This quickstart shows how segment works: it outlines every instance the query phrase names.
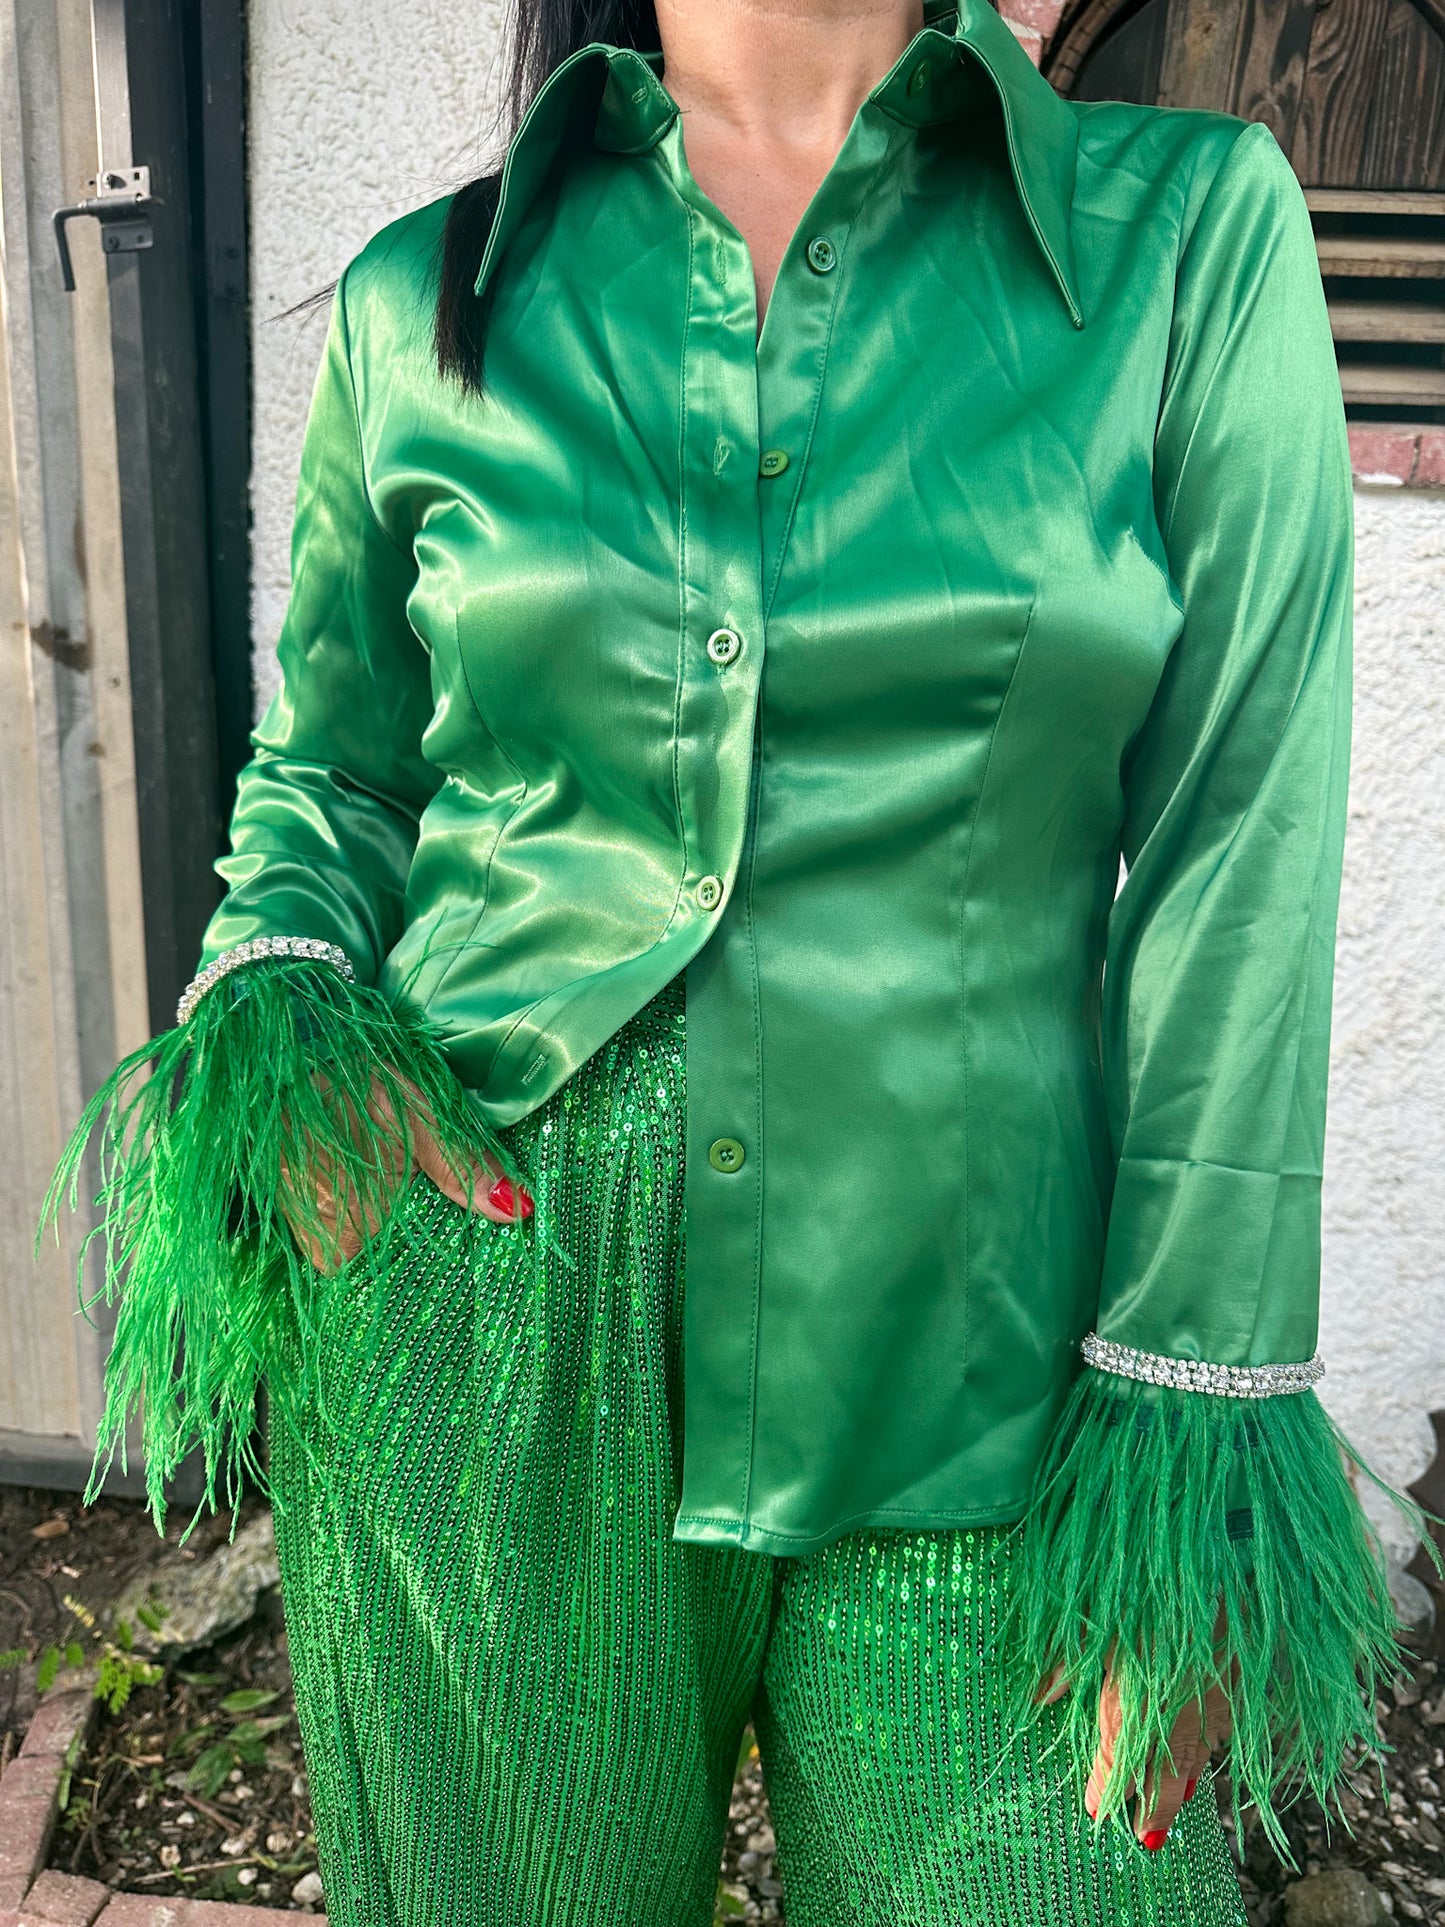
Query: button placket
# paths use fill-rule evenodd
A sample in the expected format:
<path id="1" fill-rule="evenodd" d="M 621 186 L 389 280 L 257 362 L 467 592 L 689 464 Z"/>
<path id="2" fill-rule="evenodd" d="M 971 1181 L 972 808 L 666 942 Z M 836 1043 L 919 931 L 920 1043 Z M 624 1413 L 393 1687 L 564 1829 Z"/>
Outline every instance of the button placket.
<path id="1" fill-rule="evenodd" d="M 785 560 L 790 529 L 806 476 L 836 306 L 843 293 L 843 262 L 852 230 L 873 183 L 896 146 L 915 131 L 870 101 L 865 102 L 838 156 L 804 214 L 771 293 L 764 328 L 757 345 L 757 398 L 761 430 L 759 477 L 776 483 L 786 472 L 792 482 L 758 489 L 763 519 L 763 613 L 766 622 Z"/>
<path id="2" fill-rule="evenodd" d="M 693 285 L 684 341 L 682 713 L 678 730 L 691 749 L 681 760 L 679 787 L 691 874 L 681 908 L 699 934 L 687 968 L 687 1217 L 689 1232 L 709 1255 L 689 1293 L 684 1315 L 687 1385 L 682 1514 L 705 1515 L 711 1523 L 746 1516 L 752 1475 L 751 1409 L 757 1386 L 759 1327 L 765 1313 L 758 1240 L 766 1147 L 763 1062 L 749 882 L 761 808 L 756 754 L 770 606 L 812 444 L 843 260 L 854 215 L 901 125 L 882 113 L 866 112 L 806 215 L 773 289 L 761 338 L 750 298 L 755 286 L 744 240 L 691 181 L 679 130 L 671 129 L 659 145 L 692 220 Z M 747 770 L 733 761 L 746 728 Z"/>

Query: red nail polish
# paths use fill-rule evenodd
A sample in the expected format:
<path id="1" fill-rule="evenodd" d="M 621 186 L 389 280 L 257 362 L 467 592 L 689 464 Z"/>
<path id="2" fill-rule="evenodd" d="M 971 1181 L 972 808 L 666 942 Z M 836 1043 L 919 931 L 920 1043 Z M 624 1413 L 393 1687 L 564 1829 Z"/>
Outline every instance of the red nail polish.
<path id="1" fill-rule="evenodd" d="M 513 1217 L 518 1216 L 519 1202 L 518 1196 L 509 1177 L 500 1176 L 487 1191 L 487 1200 L 495 1208 Z M 525 1216 L 533 1210 L 533 1201 L 523 1186 L 520 1192 L 520 1215 Z"/>
<path id="2" fill-rule="evenodd" d="M 1189 1779 L 1186 1783 L 1184 1798 L 1186 1801 L 1193 1796 L 1198 1782 L 1196 1777 Z"/>
<path id="3" fill-rule="evenodd" d="M 1168 1830 L 1153 1830 L 1144 1834 L 1142 1843 L 1146 1850 L 1153 1852 L 1159 1851 L 1165 1844 L 1168 1838 Z"/>

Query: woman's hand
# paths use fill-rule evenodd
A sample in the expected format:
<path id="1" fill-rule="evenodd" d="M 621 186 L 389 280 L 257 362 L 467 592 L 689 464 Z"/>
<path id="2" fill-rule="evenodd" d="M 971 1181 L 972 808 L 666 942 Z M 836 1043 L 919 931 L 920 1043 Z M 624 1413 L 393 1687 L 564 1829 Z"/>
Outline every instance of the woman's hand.
<path id="1" fill-rule="evenodd" d="M 1198 1778 L 1209 1761 L 1215 1745 L 1230 1735 L 1230 1705 L 1222 1684 L 1217 1683 L 1205 1693 L 1202 1721 L 1198 1705 L 1186 1708 L 1171 1731 L 1167 1764 L 1150 1769 L 1136 1810 L 1135 1833 L 1149 1851 L 1162 1849 L 1184 1803 L 1193 1796 Z M 1094 1821 L 1113 1767 L 1114 1754 L 1122 1724 L 1119 1690 L 1111 1670 L 1106 1673 L 1098 1710 L 1099 1743 L 1085 1788 L 1084 1803 L 1090 1819 Z M 1053 1702 L 1068 1690 L 1058 1669 L 1040 1688 L 1036 1697 L 1043 1703 Z M 1125 1790 L 1126 1798 L 1139 1791 L 1132 1782 Z"/>
<path id="2" fill-rule="evenodd" d="M 418 1168 L 452 1201 L 499 1223 L 511 1223 L 532 1213 L 534 1203 L 524 1187 L 516 1187 L 488 1161 L 470 1161 L 470 1183 L 460 1180 L 429 1126 L 420 1093 L 406 1079 L 398 1080 L 416 1101 L 408 1105 L 404 1125 L 398 1120 L 381 1078 L 374 1078 L 366 1111 L 377 1129 L 366 1132 L 369 1141 L 389 1166 L 393 1199 Z M 299 1174 L 282 1165 L 283 1192 L 294 1197 L 308 1196 L 327 1233 L 320 1239 L 301 1228 L 283 1200 L 279 1206 L 298 1243 L 316 1269 L 324 1274 L 358 1254 L 362 1244 L 360 1207 L 355 1195 L 348 1190 L 343 1213 L 332 1166 L 318 1156 Z M 367 1209 L 366 1220 L 369 1234 L 379 1229 L 374 1211 Z"/>
<path id="3" fill-rule="evenodd" d="M 1142 1792 L 1132 1784 L 1125 1789 L 1126 1797 L 1140 1792 L 1134 1829 L 1145 1848 L 1155 1852 L 1163 1847 L 1183 1805 L 1194 1793 L 1198 1777 L 1208 1763 L 1215 1744 L 1228 1736 L 1230 1729 L 1229 1703 L 1223 1688 L 1217 1684 L 1206 1691 L 1202 1712 L 1198 1704 L 1186 1708 L 1171 1730 L 1167 1760 L 1151 1765 Z M 1099 1702 L 1099 1743 L 1085 1791 L 1085 1807 L 1093 1820 L 1111 1773 L 1121 1722 L 1119 1694 L 1111 1673 L 1106 1675 Z"/>

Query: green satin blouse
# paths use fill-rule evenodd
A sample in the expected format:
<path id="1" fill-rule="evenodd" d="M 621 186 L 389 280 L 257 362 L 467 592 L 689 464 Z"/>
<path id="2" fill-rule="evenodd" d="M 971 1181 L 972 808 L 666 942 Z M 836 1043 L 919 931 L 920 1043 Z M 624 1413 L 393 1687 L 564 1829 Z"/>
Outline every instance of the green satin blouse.
<path id="1" fill-rule="evenodd" d="M 868 95 L 787 247 L 759 336 L 746 242 L 693 180 L 660 56 L 592 42 L 551 74 L 507 151 L 500 208 L 476 281 L 497 280 L 480 403 L 437 378 L 430 336 L 444 200 L 384 228 L 349 266 L 336 297 L 303 451 L 279 691 L 255 732 L 202 963 L 257 935 L 320 937 L 348 951 L 361 979 L 413 997 L 439 1026 L 478 1111 L 503 1125 L 539 1106 L 672 975 L 687 972 L 685 1450 L 676 1537 L 796 1554 L 859 1525 L 938 1526 L 1016 1518 L 1091 1329 L 1127 1348 L 1237 1366 L 1308 1359 L 1314 1347 L 1331 976 L 1349 750 L 1353 503 L 1344 414 L 1304 195 L 1269 128 L 1222 113 L 1059 99 L 985 0 L 929 5 L 924 26 Z"/>

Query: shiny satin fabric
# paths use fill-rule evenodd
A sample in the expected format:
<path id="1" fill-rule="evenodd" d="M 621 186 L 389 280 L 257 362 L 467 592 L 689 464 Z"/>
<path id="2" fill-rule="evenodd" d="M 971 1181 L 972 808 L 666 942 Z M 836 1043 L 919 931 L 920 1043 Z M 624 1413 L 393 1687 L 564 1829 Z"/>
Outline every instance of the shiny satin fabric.
<path id="1" fill-rule="evenodd" d="M 480 1113 L 502 1125 L 533 1111 L 672 976 L 687 972 L 687 1239 L 682 1538 L 801 1553 L 859 1525 L 942 1526 L 1016 1518 L 1090 1328 L 1141 1350 L 1239 1365 L 1303 1359 L 1313 1351 L 1331 975 L 1349 752 L 1353 502 L 1344 415 L 1304 195 L 1269 129 L 1222 113 L 1059 100 L 985 0 L 939 7 L 866 100 L 790 242 L 759 333 L 747 245 L 693 179 L 660 58 L 594 42 L 555 70 L 512 143 L 478 288 L 496 279 L 481 403 L 437 378 L 430 338 L 443 201 L 388 226 L 349 267 L 335 303 L 303 453 L 280 691 L 256 731 L 202 962 L 257 934 L 304 934 L 343 945 L 361 974 L 428 1011 Z M 708 650 L 719 628 L 741 639 L 730 660 Z"/>

